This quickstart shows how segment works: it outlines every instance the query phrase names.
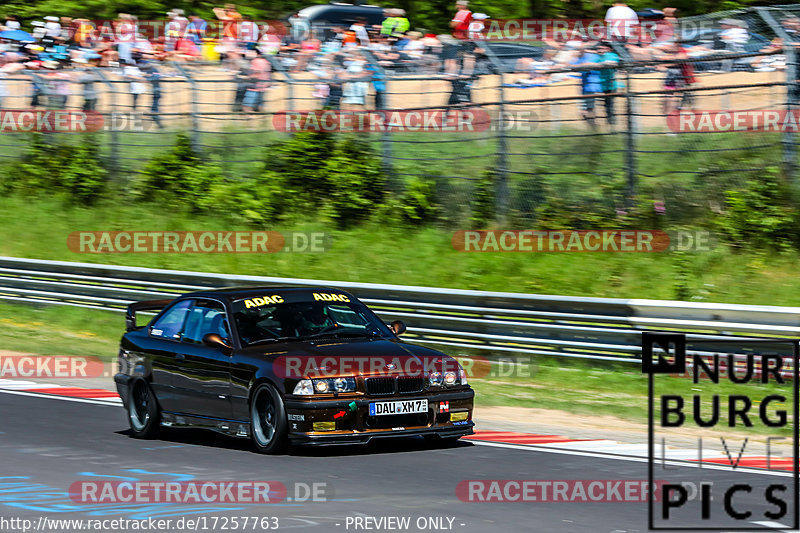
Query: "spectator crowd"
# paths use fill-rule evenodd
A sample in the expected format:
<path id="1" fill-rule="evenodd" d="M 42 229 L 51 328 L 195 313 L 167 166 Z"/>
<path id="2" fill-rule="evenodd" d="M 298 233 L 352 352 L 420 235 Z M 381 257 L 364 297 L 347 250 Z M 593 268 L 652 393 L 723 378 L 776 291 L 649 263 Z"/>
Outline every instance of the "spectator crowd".
<path id="1" fill-rule="evenodd" d="M 147 111 L 158 125 L 163 78 L 181 72 L 165 65 L 198 62 L 216 64 L 232 72 L 236 87 L 231 110 L 248 113 L 262 111 L 275 69 L 314 80 L 314 95 L 323 107 L 366 106 L 382 109 L 389 106 L 386 88 L 387 77 L 407 73 L 439 76 L 451 82 L 448 106 L 471 103 L 471 87 L 480 75 L 496 72 L 496 62 L 489 61 L 489 42 L 484 37 L 491 17 L 484 13 L 472 13 L 467 0 L 455 2 L 448 35 L 415 30 L 402 8 L 383 8 L 381 23 L 358 16 L 344 24 L 318 25 L 298 13 L 283 21 L 258 22 L 245 18 L 232 3 L 213 9 L 215 20 L 207 20 L 179 9 L 169 10 L 162 21 L 140 21 L 133 14 L 120 13 L 114 21 L 103 22 L 77 18 L 50 16 L 24 23 L 9 15 L 0 27 L 0 108 L 7 93 L 3 78 L 21 70 L 32 78 L 31 106 L 63 107 L 75 82 L 82 86 L 83 110 L 95 110 L 104 69 L 111 69 L 127 82 L 134 111 L 144 105 L 143 94 L 150 93 Z M 650 66 L 644 68 L 664 72 L 664 88 L 670 92 L 664 103 L 664 112 L 691 105 L 692 100 L 678 93 L 696 83 L 694 68 L 688 60 L 713 54 L 748 51 L 753 39 L 746 21 L 728 18 L 718 21 L 718 27 L 697 42 L 682 42 L 677 31 L 677 9 L 648 10 L 647 17 L 654 22 L 654 38 L 641 39 L 639 14 L 621 1 L 609 7 L 604 20 L 612 33 L 605 39 L 583 39 L 559 40 L 543 35 L 535 54 L 515 59 L 513 86 L 526 87 L 545 85 L 575 77 L 585 98 L 581 109 L 586 120 L 594 124 L 597 103 L 602 103 L 608 124 L 614 125 L 614 95 L 620 88 L 615 67 L 623 56 Z M 785 56 L 777 55 L 721 61 L 712 67 L 719 70 L 772 70 L 786 68 Z M 781 51 L 781 39 L 756 43 L 760 51 Z M 800 34 L 800 19 L 788 18 L 782 22 L 787 32 Z"/>

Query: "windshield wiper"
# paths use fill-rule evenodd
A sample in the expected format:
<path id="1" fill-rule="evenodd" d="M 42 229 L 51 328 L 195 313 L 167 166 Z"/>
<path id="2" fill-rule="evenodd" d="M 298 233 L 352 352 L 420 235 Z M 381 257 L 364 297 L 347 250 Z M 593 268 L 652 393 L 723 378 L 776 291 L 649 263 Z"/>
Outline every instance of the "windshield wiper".
<path id="1" fill-rule="evenodd" d="M 287 336 L 283 337 L 276 337 L 260 339 L 253 341 L 247 343 L 247 346 L 250 346 L 263 343 L 270 342 L 285 341 L 296 340 L 300 340 L 299 337 L 293 336 Z"/>
<path id="2" fill-rule="evenodd" d="M 360 332 L 356 331 L 334 330 L 329 331 L 324 331 L 304 336 L 303 339 L 307 340 L 308 339 L 318 338 L 327 336 L 340 337 L 346 336 L 351 337 L 379 338 L 381 337 L 379 333 L 372 331 L 366 331 Z"/>

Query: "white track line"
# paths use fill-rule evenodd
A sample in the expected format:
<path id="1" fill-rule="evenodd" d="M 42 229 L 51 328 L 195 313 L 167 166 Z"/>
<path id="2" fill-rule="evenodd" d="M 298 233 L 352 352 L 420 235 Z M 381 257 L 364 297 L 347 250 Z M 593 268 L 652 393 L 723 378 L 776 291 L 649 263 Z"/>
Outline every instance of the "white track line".
<path id="1" fill-rule="evenodd" d="M 75 402 L 118 407 L 121 405 L 121 399 L 117 398 L 101 399 L 79 398 L 64 396 L 53 395 L 17 390 L 12 390 L 0 389 L 0 393 L 7 394 L 24 396 L 41 398 Z"/>

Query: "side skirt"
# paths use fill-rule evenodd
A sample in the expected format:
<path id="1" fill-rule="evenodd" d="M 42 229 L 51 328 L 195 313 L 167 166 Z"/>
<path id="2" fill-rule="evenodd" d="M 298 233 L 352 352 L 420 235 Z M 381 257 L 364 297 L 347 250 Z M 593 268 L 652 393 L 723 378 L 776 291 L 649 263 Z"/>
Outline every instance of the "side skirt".
<path id="1" fill-rule="evenodd" d="M 161 425 L 165 427 L 190 428 L 202 428 L 212 430 L 230 436 L 244 438 L 249 437 L 250 433 L 250 425 L 249 421 L 245 421 L 231 420 L 163 411 L 162 416 Z"/>

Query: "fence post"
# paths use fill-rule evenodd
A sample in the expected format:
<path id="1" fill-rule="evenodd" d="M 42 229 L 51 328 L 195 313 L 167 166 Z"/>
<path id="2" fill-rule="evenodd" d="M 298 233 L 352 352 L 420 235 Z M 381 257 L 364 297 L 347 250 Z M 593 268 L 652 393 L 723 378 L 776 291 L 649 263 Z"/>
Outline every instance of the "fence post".
<path id="1" fill-rule="evenodd" d="M 110 118 L 110 124 L 106 125 L 110 133 L 109 160 L 109 172 L 113 180 L 119 179 L 119 169 L 118 165 L 119 157 L 118 148 L 119 144 L 118 133 L 116 126 L 116 92 L 114 86 L 103 73 L 101 69 L 94 67 L 91 69 L 99 78 L 108 89 L 109 99 L 109 104 L 110 112 L 105 115 Z"/>
<path id="2" fill-rule="evenodd" d="M 508 146 L 505 128 L 505 116 L 506 112 L 505 105 L 504 74 L 507 70 L 505 65 L 489 46 L 485 46 L 484 51 L 493 68 L 497 72 L 499 80 L 498 94 L 499 98 L 498 107 L 498 117 L 496 125 L 490 123 L 490 127 L 497 127 L 497 167 L 495 173 L 496 180 L 495 189 L 495 217 L 498 224 L 503 224 L 507 221 L 509 192 L 508 187 Z"/>
<path id="3" fill-rule="evenodd" d="M 786 107 L 788 113 L 794 113 L 798 107 L 797 96 L 798 96 L 797 69 L 797 54 L 793 45 L 789 43 L 784 46 L 787 61 L 786 76 L 786 89 L 787 103 Z M 794 181 L 797 164 L 796 159 L 795 134 L 791 128 L 785 128 L 782 135 L 783 153 L 783 163 L 785 176 L 788 181 Z"/>
<path id="4" fill-rule="evenodd" d="M 633 206 L 633 202 L 636 191 L 636 166 L 635 151 L 636 145 L 635 141 L 636 125 L 636 106 L 635 97 L 632 91 L 630 71 L 630 66 L 625 71 L 626 75 L 625 80 L 626 120 L 626 166 L 627 182 L 626 207 L 629 208 Z"/>
<path id="5" fill-rule="evenodd" d="M 508 168 L 508 147 L 505 129 L 505 107 L 504 74 L 502 70 L 499 73 L 499 98 L 497 126 L 497 146 L 498 152 L 497 156 L 495 209 L 496 213 L 496 219 L 499 224 L 503 224 L 506 222 L 508 209 L 508 178 L 507 174 Z"/>
<path id="6" fill-rule="evenodd" d="M 783 42 L 783 51 L 786 58 L 786 80 L 785 84 L 786 90 L 786 107 L 787 113 L 793 113 L 798 107 L 798 83 L 797 54 L 795 48 L 797 41 L 794 36 L 789 34 L 785 29 L 772 15 L 772 11 L 779 8 L 762 7 L 753 8 Z M 794 180 L 797 164 L 796 159 L 795 136 L 791 128 L 785 128 L 782 134 L 782 164 L 785 177 L 790 183 Z"/>
<path id="7" fill-rule="evenodd" d="M 186 79 L 190 86 L 191 96 L 190 105 L 191 103 L 191 121 L 192 125 L 191 132 L 191 142 L 193 150 L 197 153 L 200 153 L 200 138 L 199 111 L 197 93 L 197 82 L 185 68 L 178 62 L 169 63 L 180 72 L 182 76 Z"/>
<path id="8" fill-rule="evenodd" d="M 397 191 L 402 191 L 403 187 L 396 183 L 392 161 L 392 145 L 390 128 L 385 127 L 381 133 L 380 137 L 381 149 L 381 158 L 382 168 L 387 179 L 387 185 L 390 190 Z M 361 52 L 368 60 L 370 64 L 370 68 L 374 68 L 384 81 L 385 87 L 383 102 L 383 110 L 376 108 L 376 112 L 391 108 L 388 101 L 390 93 L 389 89 L 389 80 L 385 70 L 380 64 L 377 58 L 368 50 Z M 386 117 L 384 114 L 384 124 L 386 124 Z"/>

